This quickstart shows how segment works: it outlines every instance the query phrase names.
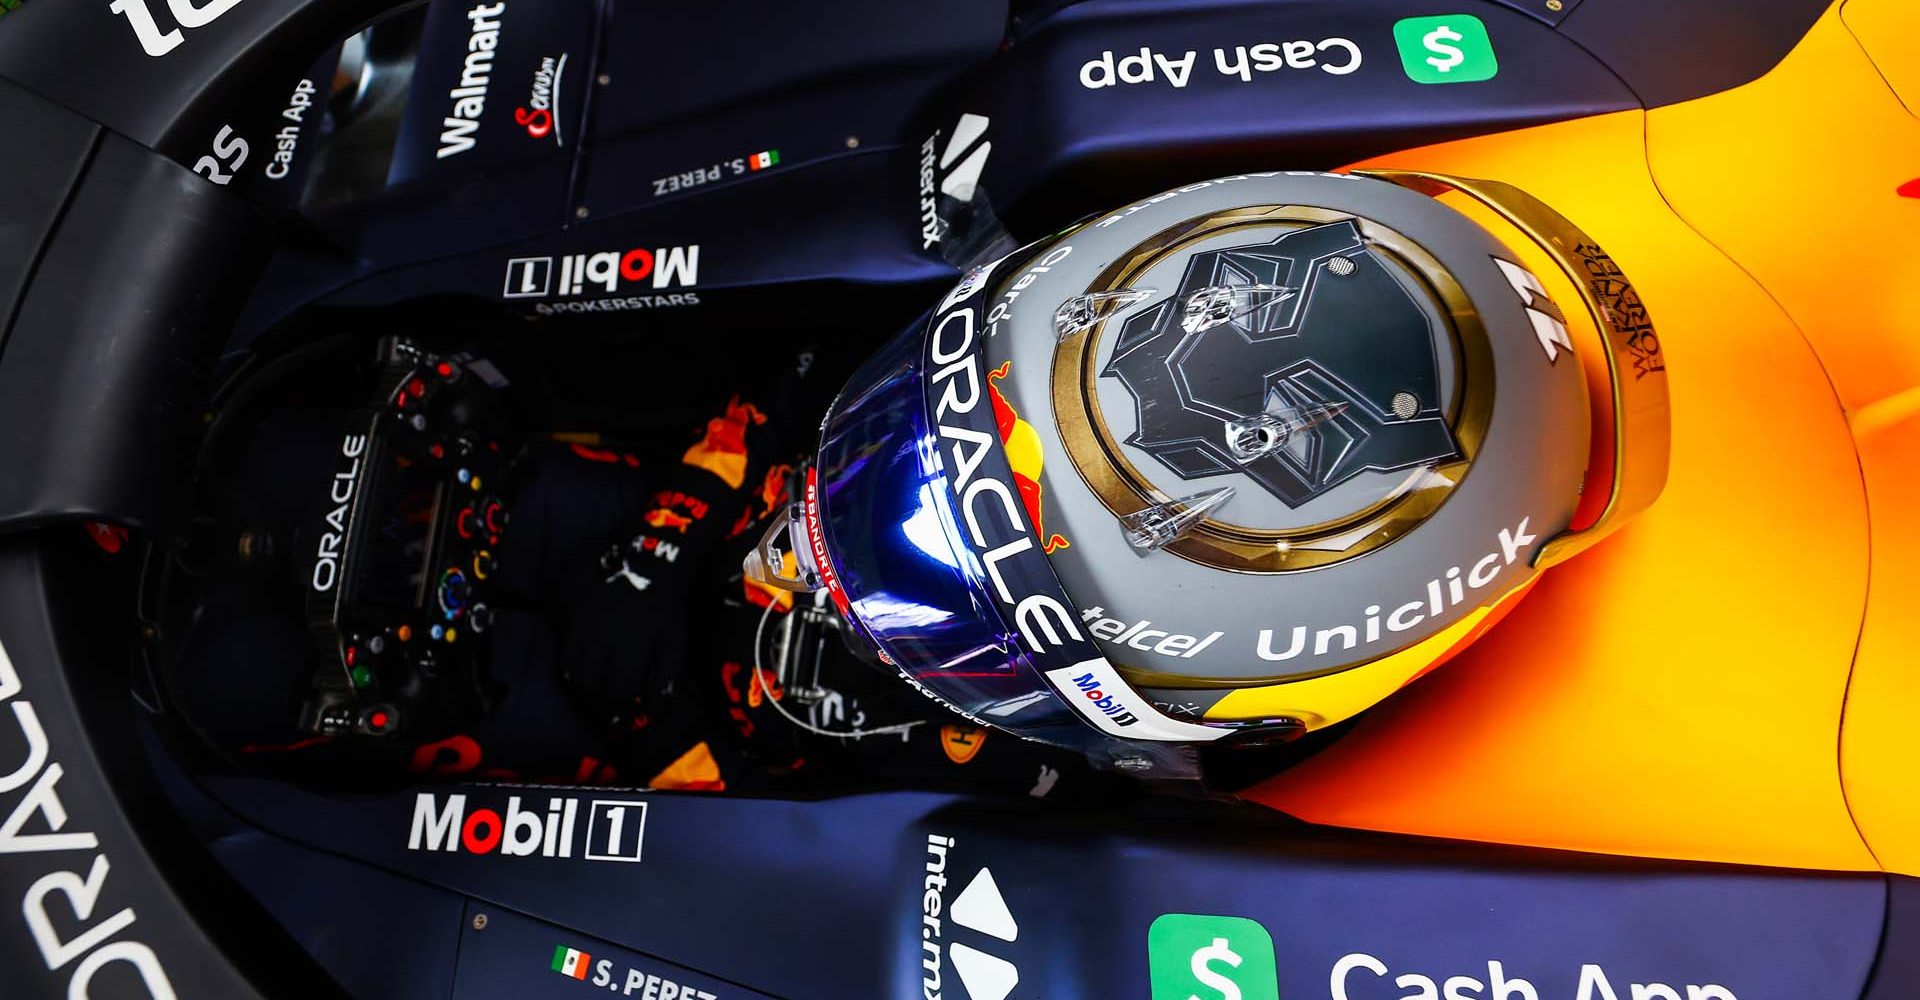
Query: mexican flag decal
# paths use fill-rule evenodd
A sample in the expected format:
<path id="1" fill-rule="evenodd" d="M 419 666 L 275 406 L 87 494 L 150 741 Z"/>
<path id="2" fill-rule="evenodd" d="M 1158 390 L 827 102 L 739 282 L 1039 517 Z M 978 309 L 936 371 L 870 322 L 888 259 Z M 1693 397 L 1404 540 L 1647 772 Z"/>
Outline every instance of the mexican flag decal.
<path id="1" fill-rule="evenodd" d="M 588 973 L 591 963 L 589 954 L 561 945 L 555 948 L 550 967 L 554 971 L 578 980 L 584 980 Z"/>
<path id="2" fill-rule="evenodd" d="M 770 149 L 756 153 L 747 158 L 749 168 L 753 171 L 757 171 L 775 166 L 779 163 L 779 151 Z"/>

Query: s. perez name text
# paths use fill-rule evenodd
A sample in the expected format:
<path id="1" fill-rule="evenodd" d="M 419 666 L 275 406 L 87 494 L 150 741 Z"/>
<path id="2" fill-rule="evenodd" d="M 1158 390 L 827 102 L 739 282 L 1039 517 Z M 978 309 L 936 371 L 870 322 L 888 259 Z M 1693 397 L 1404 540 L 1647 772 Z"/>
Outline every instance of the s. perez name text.
<path id="1" fill-rule="evenodd" d="M 616 973 L 612 960 L 602 959 L 597 963 L 591 983 L 611 991 L 618 991 L 620 996 L 637 996 L 644 1000 L 718 1000 L 716 994 L 704 990 L 631 967 L 626 968 L 623 981 Z"/>
<path id="2" fill-rule="evenodd" d="M 1427 581 L 1422 598 L 1407 601 L 1383 613 L 1384 605 L 1374 604 L 1364 608 L 1362 622 L 1312 630 L 1305 625 L 1292 626 L 1284 650 L 1275 651 L 1275 629 L 1260 630 L 1255 650 L 1262 660 L 1283 661 L 1293 659 L 1307 650 L 1311 630 L 1312 655 L 1318 656 L 1377 643 L 1387 636 L 1415 628 L 1424 621 L 1464 602 L 1469 591 L 1481 590 L 1497 581 L 1508 566 L 1521 559 L 1524 551 L 1538 539 L 1528 531 L 1530 518 L 1522 518 L 1515 527 L 1498 531 L 1497 547 L 1464 569 L 1459 566 L 1450 567 L 1442 576 Z"/>

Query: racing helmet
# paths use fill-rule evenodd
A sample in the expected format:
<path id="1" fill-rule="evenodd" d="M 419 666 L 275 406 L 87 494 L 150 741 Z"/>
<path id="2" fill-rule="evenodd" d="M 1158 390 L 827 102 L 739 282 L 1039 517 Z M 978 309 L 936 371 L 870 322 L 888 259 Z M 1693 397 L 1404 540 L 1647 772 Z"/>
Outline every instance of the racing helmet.
<path id="1" fill-rule="evenodd" d="M 750 574 L 793 589 L 824 589 L 861 645 L 919 690 L 973 721 L 1146 769 L 1140 746 L 1288 737 L 1351 717 L 1452 656 L 1496 621 L 1547 568 L 1592 544 L 1656 498 L 1666 477 L 1668 429 L 1664 363 L 1655 332 L 1624 274 L 1594 241 L 1539 200 L 1500 182 L 1389 171 L 1332 174 L 1264 173 L 1221 177 L 1152 196 L 968 272 L 929 316 L 866 362 L 830 408 L 803 496 L 747 560 Z"/>

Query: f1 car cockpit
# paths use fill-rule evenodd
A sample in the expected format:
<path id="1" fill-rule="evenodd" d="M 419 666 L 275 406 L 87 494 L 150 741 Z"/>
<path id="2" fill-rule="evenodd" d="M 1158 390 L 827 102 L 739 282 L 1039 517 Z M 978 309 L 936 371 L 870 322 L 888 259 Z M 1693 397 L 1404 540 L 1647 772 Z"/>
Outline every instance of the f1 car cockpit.
<path id="1" fill-rule="evenodd" d="M 1903 596 L 1915 593 L 1910 247 L 1857 237 L 1916 211 L 1916 20 L 1898 0 L 1517 0 L 1001 0 L 674 5 L 602 0 L 0 0 L 0 542 L 0 893 L 24 918 L 0 926 L 8 996 L 325 997 L 966 998 L 1641 1000 L 1889 999 L 1914 993 L 1920 918 Z M 1780 525 L 1816 525 L 1818 556 L 1781 558 Z"/>

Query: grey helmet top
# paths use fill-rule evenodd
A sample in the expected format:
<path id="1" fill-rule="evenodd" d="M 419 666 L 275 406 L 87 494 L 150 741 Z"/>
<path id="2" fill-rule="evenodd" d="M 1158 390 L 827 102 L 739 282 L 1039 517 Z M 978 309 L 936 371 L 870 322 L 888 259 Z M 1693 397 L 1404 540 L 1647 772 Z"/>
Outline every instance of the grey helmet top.
<path id="1" fill-rule="evenodd" d="M 1652 326 L 1602 301 L 1632 297 L 1630 285 L 1585 233 L 1527 193 L 1497 182 L 1375 170 L 1372 175 L 1265 173 L 1221 177 L 1158 194 L 969 272 L 926 319 L 867 361 L 829 411 L 803 499 L 769 529 L 748 572 L 789 589 L 824 589 L 859 638 L 914 687 L 975 722 L 1139 764 L 1143 747 L 1310 730 L 1356 714 L 1448 658 L 1510 607 L 1544 568 L 1593 544 L 1657 497 L 1665 476 L 1668 429 L 1663 365 L 1642 363 Z M 1436 197 L 1449 189 L 1490 211 L 1470 217 Z M 1609 396 L 1589 400 L 1588 383 L 1609 385 Z"/>
<path id="2" fill-rule="evenodd" d="M 1228 696 L 1248 688 L 1301 691 L 1301 703 L 1259 699 L 1258 713 L 1284 708 L 1313 727 L 1352 713 L 1351 705 L 1317 703 L 1303 682 L 1394 660 L 1390 690 L 1418 672 L 1393 654 L 1446 644 L 1459 628 L 1531 580 L 1539 547 L 1568 528 L 1579 502 L 1593 428 L 1583 367 L 1543 349 L 1528 304 L 1562 315 L 1546 296 L 1527 291 L 1509 272 L 1531 277 L 1523 257 L 1466 216 L 1430 196 L 1381 180 L 1346 175 L 1262 173 L 1196 183 L 1123 208 L 1064 235 L 1020 270 L 996 276 L 985 361 L 1006 404 L 1033 426 L 1039 457 L 1027 459 L 1046 532 L 1067 543 L 1047 550 L 1060 583 L 1104 656 L 1161 710 L 1197 720 L 1236 714 Z"/>

